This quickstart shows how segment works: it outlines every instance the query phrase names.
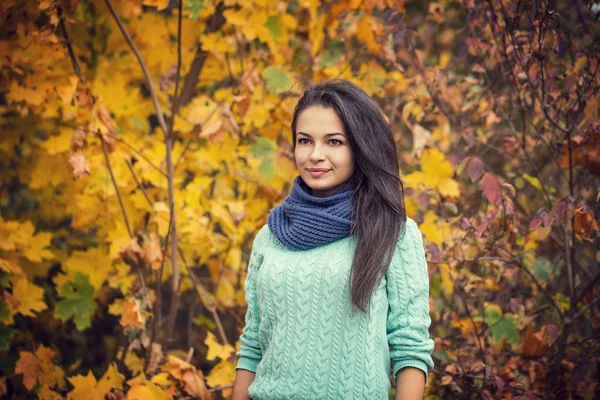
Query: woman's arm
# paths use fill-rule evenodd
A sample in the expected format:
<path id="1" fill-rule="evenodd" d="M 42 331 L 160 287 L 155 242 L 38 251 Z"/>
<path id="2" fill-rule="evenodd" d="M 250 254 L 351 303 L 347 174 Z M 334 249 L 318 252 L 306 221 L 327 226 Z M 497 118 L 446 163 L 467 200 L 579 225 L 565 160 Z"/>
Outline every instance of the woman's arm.
<path id="1" fill-rule="evenodd" d="M 231 400 L 250 400 L 248 393 L 248 389 L 255 377 L 255 373 L 247 370 L 241 369 L 236 369 L 236 375 L 233 387 L 233 392 Z"/>
<path id="2" fill-rule="evenodd" d="M 394 256 L 387 273 L 387 289 L 389 304 L 387 320 L 387 336 L 390 347 L 390 356 L 393 366 L 394 385 L 398 391 L 396 399 L 421 399 L 427 379 L 427 373 L 435 366 L 431 356 L 434 346 L 434 342 L 429 336 L 429 329 L 431 322 L 429 314 L 429 279 L 421 233 L 413 219 L 407 218 L 405 236 L 399 240 Z"/>
<path id="3" fill-rule="evenodd" d="M 249 261 L 246 278 L 244 282 L 245 298 L 248 306 L 245 317 L 245 325 L 240 336 L 240 350 L 236 353 L 238 360 L 236 367 L 236 376 L 233 388 L 233 400 L 239 400 L 249 399 L 248 393 L 248 389 L 255 377 L 255 372 L 262 358 L 262 352 L 258 335 L 260 323 L 260 313 L 256 283 L 258 271 L 264 257 L 262 252 L 264 247 L 268 242 L 268 227 L 265 225 L 259 232 L 256 237 L 253 244 Z"/>
<path id="4" fill-rule="evenodd" d="M 425 385 L 425 378 L 423 370 L 413 367 L 405 367 L 398 371 L 396 381 L 397 379 L 395 400 L 420 400 L 423 398 Z"/>

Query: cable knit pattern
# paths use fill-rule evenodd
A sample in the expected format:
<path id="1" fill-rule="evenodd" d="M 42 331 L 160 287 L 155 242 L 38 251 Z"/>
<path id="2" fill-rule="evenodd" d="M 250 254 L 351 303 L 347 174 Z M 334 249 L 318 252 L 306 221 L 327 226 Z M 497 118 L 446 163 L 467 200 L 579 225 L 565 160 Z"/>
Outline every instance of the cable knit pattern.
<path id="1" fill-rule="evenodd" d="M 396 373 L 403 367 L 409 366 L 421 369 L 426 375 L 434 366 L 431 356 L 434 344 L 428 331 L 431 322 L 428 302 L 429 280 L 420 231 L 414 221 L 408 217 L 404 236 L 399 237 L 389 269 L 373 292 L 368 316 L 352 311 L 348 278 L 356 244 L 355 238 L 349 236 L 306 250 L 289 249 L 266 225 L 261 228 L 254 241 L 244 287 L 248 304 L 236 369 L 244 369 L 257 373 L 248 390 L 249 397 L 256 400 L 275 399 L 388 399 L 391 384 L 395 384 Z M 390 370 L 394 375 L 390 381 Z"/>

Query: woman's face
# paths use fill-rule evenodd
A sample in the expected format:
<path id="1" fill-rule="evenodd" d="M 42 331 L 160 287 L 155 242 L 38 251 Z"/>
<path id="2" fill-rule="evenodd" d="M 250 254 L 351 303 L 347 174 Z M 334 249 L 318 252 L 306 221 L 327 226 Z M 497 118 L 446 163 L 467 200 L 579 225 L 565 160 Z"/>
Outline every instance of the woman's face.
<path id="1" fill-rule="evenodd" d="M 332 195 L 348 181 L 354 172 L 354 160 L 352 150 L 341 119 L 333 109 L 320 106 L 311 106 L 300 113 L 297 119 L 296 128 L 295 160 L 298 171 L 302 179 L 312 190 L 312 195 L 316 197 L 327 197 Z"/>

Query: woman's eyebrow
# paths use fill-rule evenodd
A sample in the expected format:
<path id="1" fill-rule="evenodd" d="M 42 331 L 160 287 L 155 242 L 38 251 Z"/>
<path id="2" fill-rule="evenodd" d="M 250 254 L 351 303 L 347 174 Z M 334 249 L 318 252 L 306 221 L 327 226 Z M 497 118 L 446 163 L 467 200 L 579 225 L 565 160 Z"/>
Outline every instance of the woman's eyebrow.
<path id="1" fill-rule="evenodd" d="M 328 133 L 323 136 L 326 137 L 327 137 L 339 135 L 344 137 L 346 136 L 341 133 L 337 132 L 332 132 L 334 133 Z M 307 133 L 303 132 L 299 132 L 296 134 L 311 137 L 311 135 Z"/>

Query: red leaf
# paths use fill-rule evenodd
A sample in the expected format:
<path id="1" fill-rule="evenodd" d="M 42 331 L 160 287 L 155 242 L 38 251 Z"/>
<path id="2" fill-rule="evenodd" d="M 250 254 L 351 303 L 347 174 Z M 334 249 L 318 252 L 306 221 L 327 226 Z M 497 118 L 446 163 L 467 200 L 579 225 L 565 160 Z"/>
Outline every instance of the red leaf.
<path id="1" fill-rule="evenodd" d="M 500 204 L 502 200 L 501 195 L 501 191 L 500 186 L 498 181 L 494 175 L 489 173 L 484 173 L 482 180 L 482 185 L 484 194 L 490 203 L 494 205 Z"/>
<path id="2" fill-rule="evenodd" d="M 480 178 L 483 173 L 484 165 L 482 161 L 479 158 L 475 157 L 469 161 L 468 168 L 468 170 L 469 176 L 472 182 L 474 182 Z"/>
<path id="3" fill-rule="evenodd" d="M 562 218 L 565 214 L 565 212 L 567 205 L 565 201 L 561 201 L 556 205 L 554 210 L 555 212 L 556 218 L 558 223 L 560 223 Z"/>
<path id="4" fill-rule="evenodd" d="M 547 323 L 546 328 L 550 333 L 554 341 L 556 339 L 558 335 L 557 328 L 554 324 L 548 324 Z"/>
<path id="5" fill-rule="evenodd" d="M 513 298 L 511 298 L 510 301 L 511 310 L 514 314 L 518 314 L 521 303 L 519 299 Z"/>
<path id="6" fill-rule="evenodd" d="M 530 223 L 530 229 L 534 230 L 535 229 L 542 223 L 542 219 L 538 217 L 536 217 L 532 219 Z"/>
<path id="7" fill-rule="evenodd" d="M 504 380 L 500 377 L 499 376 L 495 376 L 496 386 L 497 384 L 498 390 L 499 391 L 503 391 L 505 386 Z"/>

